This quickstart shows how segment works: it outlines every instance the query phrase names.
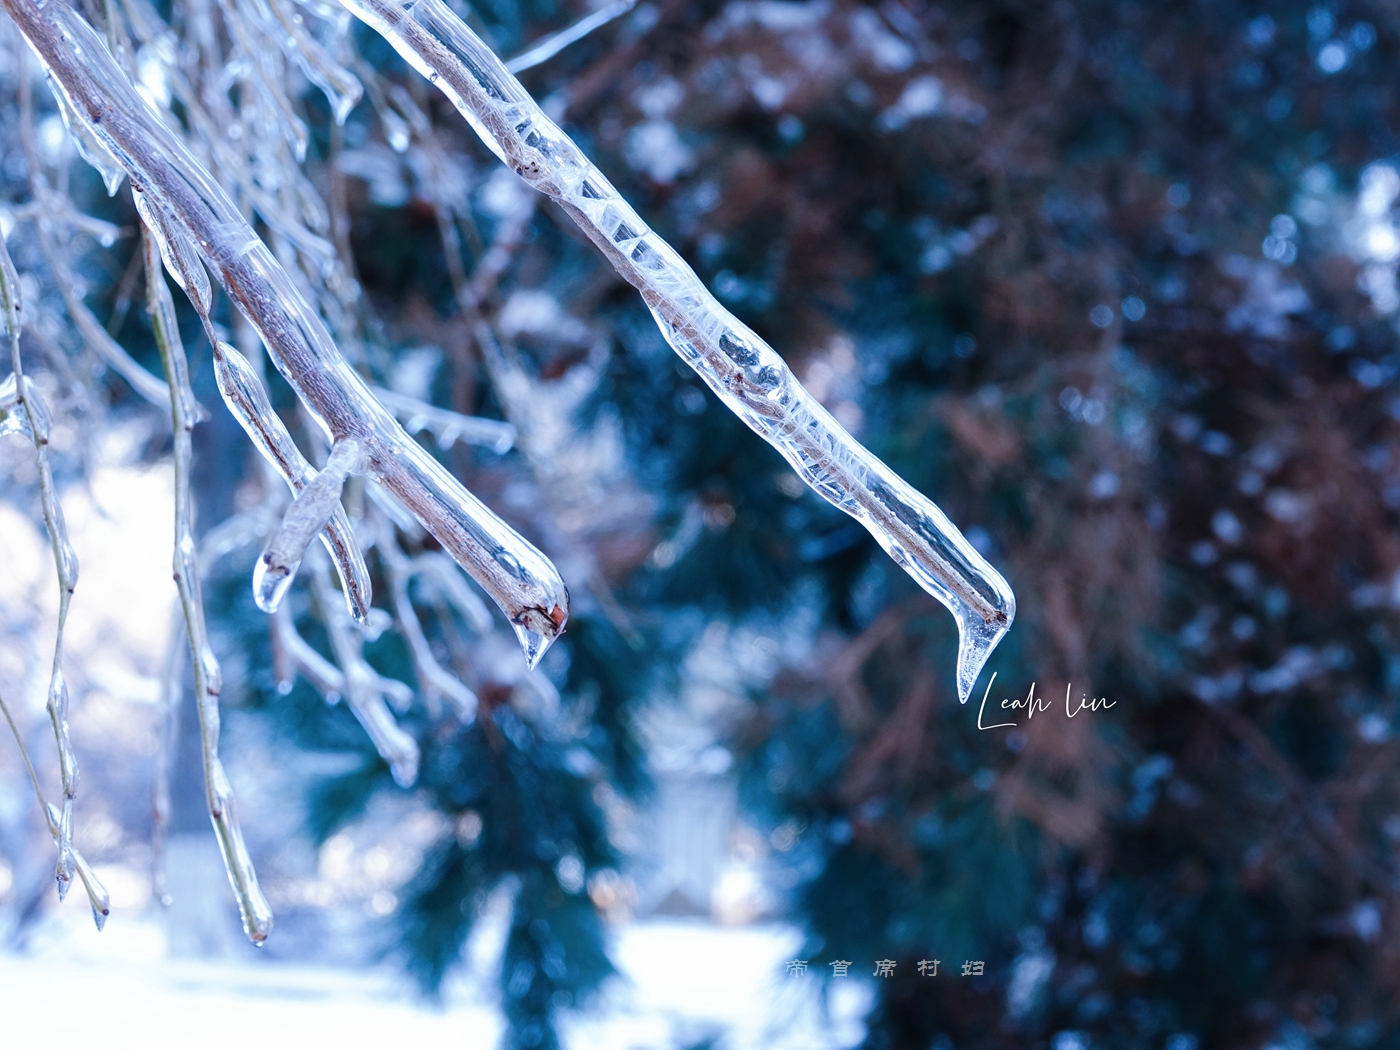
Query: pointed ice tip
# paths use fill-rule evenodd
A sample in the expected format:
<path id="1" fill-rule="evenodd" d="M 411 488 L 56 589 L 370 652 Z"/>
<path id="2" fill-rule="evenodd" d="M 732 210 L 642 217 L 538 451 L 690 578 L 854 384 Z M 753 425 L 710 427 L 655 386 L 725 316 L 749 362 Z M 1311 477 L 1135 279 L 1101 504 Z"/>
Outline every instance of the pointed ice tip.
<path id="1" fill-rule="evenodd" d="M 1004 623 L 988 623 L 975 619 L 959 626 L 959 644 L 957 670 L 957 681 L 960 704 L 967 704 L 977 680 L 996 646 L 1009 630 L 1009 619 Z"/>
<path id="2" fill-rule="evenodd" d="M 568 617 L 566 596 L 565 602 L 548 611 L 538 608 L 527 609 L 516 619 L 512 619 L 512 627 L 522 648 L 528 667 L 533 670 L 554 642 L 563 632 Z"/>
<path id="3" fill-rule="evenodd" d="M 262 611 L 269 614 L 275 613 L 295 577 L 297 566 L 272 568 L 269 564 L 266 555 L 261 555 L 255 563 L 252 578 L 252 588 L 255 602 Z"/>
<path id="4" fill-rule="evenodd" d="M 99 909 L 95 904 L 92 907 L 93 916 L 96 927 L 99 932 L 103 931 L 109 914 L 109 910 Z"/>
<path id="5" fill-rule="evenodd" d="M 527 665 L 531 670 L 536 667 L 551 644 L 552 640 L 524 625 L 512 624 L 513 629 L 521 646 Z"/>
<path id="6" fill-rule="evenodd" d="M 57 891 L 60 902 L 64 902 L 72 884 L 72 876 L 59 871 L 56 875 Z"/>

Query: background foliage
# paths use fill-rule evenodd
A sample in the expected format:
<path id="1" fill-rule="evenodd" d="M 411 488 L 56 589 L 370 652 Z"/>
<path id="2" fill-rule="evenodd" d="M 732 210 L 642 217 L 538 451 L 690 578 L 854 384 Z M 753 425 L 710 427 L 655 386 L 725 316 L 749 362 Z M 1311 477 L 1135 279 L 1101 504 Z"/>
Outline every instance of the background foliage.
<path id="1" fill-rule="evenodd" d="M 559 561 L 576 596 L 576 619 L 545 669 L 563 697 L 558 714 L 540 718 L 501 662 L 479 656 L 465 672 L 484 700 L 477 723 L 409 719 L 425 751 L 417 799 L 441 817 L 382 940 L 432 992 L 452 969 L 482 903 L 501 884 L 515 894 L 501 989 L 517 1046 L 553 1046 L 556 1011 L 580 1004 L 610 971 L 599 914 L 616 905 L 617 827 L 648 790 L 638 715 L 684 690 L 688 656 L 717 622 L 774 640 L 764 668 L 724 718 L 749 817 L 768 834 L 780 912 L 805 926 L 814 971 L 830 960 L 986 961 L 986 977 L 880 982 L 869 1048 L 1397 1046 L 1395 691 L 1400 680 L 1394 305 L 1395 241 L 1384 164 L 1397 151 L 1399 18 L 1389 3 L 886 2 L 661 0 L 582 41 L 523 79 L 665 237 L 867 445 L 946 509 L 1016 588 L 1020 619 L 992 661 L 989 708 L 1028 689 L 1111 698 L 1111 710 L 983 732 L 952 690 L 953 625 L 854 524 L 797 485 L 779 458 L 716 402 L 666 348 L 640 303 L 549 205 L 539 208 L 488 311 L 546 392 L 579 367 L 600 370 L 575 419 L 579 434 L 617 433 L 622 459 L 579 456 L 542 481 L 517 457 L 444 452 L 455 473 Z M 339 169 L 378 369 L 425 343 L 443 350 L 431 395 L 463 413 L 502 411 L 455 300 L 432 198 L 364 104 L 334 133 L 323 96 L 309 88 L 300 102 L 314 133 L 310 167 L 324 183 Z M 310 781 L 304 832 L 321 842 L 396 787 L 343 706 L 277 690 L 242 558 L 227 559 L 209 597 L 223 652 L 243 655 L 224 699 L 279 746 L 353 757 L 349 772 Z M 472 200 L 463 265 L 472 267 L 494 229 L 493 163 L 458 117 L 363 26 L 360 51 L 421 104 Z M 197 433 L 202 523 L 227 517 L 251 468 L 238 429 L 219 411 Z M 466 14 L 507 55 L 582 12 L 545 1 L 480 4 Z M 542 290 L 564 314 L 510 329 L 513 297 Z M 403 645 L 387 633 L 368 650 L 381 673 L 412 680 Z M 145 317 L 132 310 L 118 331 L 124 345 L 154 368 Z M 203 401 L 219 403 L 192 317 L 184 317 Z M 106 318 L 123 293 L 119 279 L 95 277 L 89 303 Z M 92 194 L 115 222 L 134 223 L 130 204 Z M 112 249 L 114 276 L 126 267 L 131 240 Z"/>

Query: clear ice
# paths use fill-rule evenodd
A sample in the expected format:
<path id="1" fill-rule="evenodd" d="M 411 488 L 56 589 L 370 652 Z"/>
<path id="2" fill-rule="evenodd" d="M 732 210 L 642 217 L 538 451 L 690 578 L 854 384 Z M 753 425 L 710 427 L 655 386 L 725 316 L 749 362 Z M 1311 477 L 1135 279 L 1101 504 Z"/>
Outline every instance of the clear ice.
<path id="1" fill-rule="evenodd" d="M 553 563 L 459 484 L 444 467 L 402 429 L 341 354 L 296 281 L 257 236 L 224 189 L 135 90 L 93 29 L 60 0 L 0 0 L 41 60 L 74 121 L 115 159 L 166 226 L 182 233 L 262 339 L 275 365 L 333 440 L 354 439 L 364 447 L 364 472 L 397 499 L 487 591 L 520 633 L 528 661 L 535 662 L 565 627 L 569 596 Z M 250 192 L 248 198 L 276 231 L 276 221 Z M 255 89 L 281 95 L 259 77 L 253 77 Z M 284 99 L 270 98 L 271 111 L 281 115 Z M 242 19 L 228 20 L 237 34 L 247 30 Z M 285 130 L 296 139 L 294 114 L 288 117 Z"/>
<path id="2" fill-rule="evenodd" d="M 544 113 L 488 46 L 441 0 L 341 0 L 347 8 L 381 34 L 413 66 L 450 99 L 483 140 L 511 170 L 566 211 L 627 281 L 639 290 L 667 341 L 726 405 L 776 449 L 816 493 L 862 523 L 892 559 L 954 615 L 960 635 L 956 680 L 960 700 L 965 703 L 988 657 L 1015 619 L 1015 597 L 1003 577 L 979 554 L 933 502 L 921 495 L 855 440 L 799 383 L 780 356 L 716 300 L 682 258 L 641 220 L 594 165 Z M 515 622 L 528 653 L 532 640 L 530 624 Z"/>
<path id="3" fill-rule="evenodd" d="M 192 462 L 191 435 L 196 419 L 195 399 L 190 388 L 187 362 L 155 237 L 146 229 L 144 243 L 148 313 L 170 385 L 174 448 L 175 509 L 173 569 L 183 613 L 193 669 L 196 706 L 199 720 L 208 809 L 248 938 L 259 946 L 270 934 L 274 917 L 262 893 L 237 820 L 234 797 L 218 753 L 220 729 L 219 698 L 222 686 L 221 668 L 211 646 L 205 620 L 193 527 L 193 508 L 190 487 Z"/>

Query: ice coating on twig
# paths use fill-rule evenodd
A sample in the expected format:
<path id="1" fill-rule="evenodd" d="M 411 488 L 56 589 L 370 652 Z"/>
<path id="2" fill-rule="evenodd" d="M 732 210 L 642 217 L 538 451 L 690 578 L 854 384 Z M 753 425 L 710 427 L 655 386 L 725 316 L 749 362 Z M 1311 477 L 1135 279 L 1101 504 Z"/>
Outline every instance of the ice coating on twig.
<path id="1" fill-rule="evenodd" d="M 395 621 L 409 649 L 421 691 L 429 698 L 439 697 L 448 701 L 462 721 L 468 723 L 474 719 L 478 705 L 478 698 L 474 692 L 439 664 L 433 654 L 410 598 L 409 583 L 412 573 L 410 558 L 400 550 L 391 523 L 382 519 L 379 524 L 379 537 L 376 547 L 388 576 L 395 603 Z"/>
<path id="2" fill-rule="evenodd" d="M 0 696 L 0 710 L 9 726 L 18 748 L 50 833 L 56 845 L 60 842 L 62 819 L 61 812 L 46 801 L 36 772 L 22 737 L 2 696 Z M 110 898 L 104 886 L 97 878 L 80 852 L 69 844 L 75 872 L 82 882 L 89 899 L 95 923 L 99 931 L 103 929 L 110 912 Z"/>
<path id="3" fill-rule="evenodd" d="M 316 557 L 309 569 L 311 590 L 321 611 L 327 634 L 343 677 L 342 696 L 388 766 L 395 781 L 402 787 L 409 787 L 416 781 L 420 755 L 416 740 L 398 727 L 386 703 L 385 681 L 363 658 L 359 633 L 351 629 L 337 603 L 333 601 L 324 558 Z"/>
<path id="4" fill-rule="evenodd" d="M 55 871 L 59 898 L 64 900 L 75 872 L 76 856 L 72 843 L 72 819 L 80 772 L 68 729 L 69 696 L 62 668 L 65 631 L 71 600 L 78 576 L 78 560 L 69 540 L 48 457 L 50 414 L 41 396 L 23 371 L 20 346 L 21 306 L 19 277 L 3 241 L 0 237 L 0 304 L 9 341 L 16 410 L 22 407 L 24 426 L 34 444 L 40 484 L 41 503 L 59 586 L 59 606 L 50 681 L 47 693 L 47 709 L 58 749 L 62 788 L 62 801 L 55 832 L 58 854 Z M 13 410 L 6 416 L 18 417 Z"/>
<path id="5" fill-rule="evenodd" d="M 516 428 L 510 423 L 462 414 L 435 406 L 421 400 L 374 386 L 371 390 L 381 403 L 403 421 L 406 430 L 412 435 L 427 429 L 433 434 L 440 448 L 448 449 L 458 440 L 485 447 L 498 454 L 508 452 L 516 440 Z"/>
<path id="6" fill-rule="evenodd" d="M 189 383 L 187 363 L 155 238 L 146 233 L 142 235 L 145 258 L 148 312 L 170 385 L 174 441 L 175 535 L 173 567 L 189 642 L 200 731 L 208 809 L 247 936 L 256 945 L 262 945 L 271 931 L 273 915 L 262 893 L 237 820 L 234 797 L 218 753 L 220 722 L 218 703 L 222 685 L 221 669 L 209 641 L 202 601 L 202 590 L 193 528 L 190 486 L 191 460 L 191 432 L 195 423 L 195 402 Z"/>
<path id="7" fill-rule="evenodd" d="M 21 74 L 21 103 L 20 138 L 28 169 L 31 192 L 41 208 L 36 224 L 39 246 L 52 271 L 67 310 L 86 346 L 111 369 L 124 378 L 141 397 L 163 410 L 169 409 L 169 391 L 167 385 L 140 366 L 109 334 L 91 313 L 76 290 L 78 283 L 54 243 L 50 227 L 51 215 L 61 215 L 63 210 L 49 202 L 59 198 L 50 188 L 40 167 L 31 134 L 32 109 L 28 77 L 26 72 Z M 120 177 L 113 182 L 106 169 L 116 162 L 67 106 L 59 91 L 55 90 L 55 96 L 71 135 L 84 159 L 102 172 L 110 193 L 115 193 Z"/>
<path id="8" fill-rule="evenodd" d="M 346 7 L 378 31 L 412 65 L 445 93 L 487 144 L 515 173 L 564 209 L 630 284 L 639 290 L 667 341 L 734 413 L 773 445 L 818 494 L 862 523 L 896 562 L 955 615 L 960 635 L 957 676 L 959 698 L 965 703 L 988 656 L 1009 628 L 1015 613 L 1015 597 L 1004 579 L 973 548 L 940 509 L 859 444 L 800 384 L 773 349 L 718 303 L 679 255 L 649 228 L 567 136 L 550 121 L 492 51 L 440 0 L 417 0 L 406 5 L 389 0 L 342 0 Z"/>
<path id="9" fill-rule="evenodd" d="M 325 467 L 308 481 L 294 499 L 281 524 L 268 541 L 253 570 L 253 590 L 255 601 L 266 613 L 275 611 L 293 580 L 308 547 L 338 510 L 343 513 L 340 503 L 341 490 L 347 477 L 363 465 L 363 451 L 359 442 L 351 437 L 335 442 Z"/>
<path id="10" fill-rule="evenodd" d="M 270 617 L 273 666 L 279 692 L 285 695 L 291 691 L 298 676 L 304 677 L 322 696 L 326 703 L 333 705 L 339 703 L 346 693 L 346 677 L 339 668 L 316 651 L 297 631 L 285 603 Z M 413 689 L 398 680 L 379 675 L 370 668 L 374 685 L 396 711 L 406 711 L 414 699 Z"/>
<path id="11" fill-rule="evenodd" d="M 636 5 L 636 0 L 614 0 L 616 1 L 586 16 L 570 26 L 544 38 L 525 51 L 506 62 L 506 67 L 513 75 L 543 63 L 564 49 L 600 27 L 630 11 Z"/>
<path id="12" fill-rule="evenodd" d="M 420 444 L 408 437 L 337 350 L 325 328 L 288 275 L 215 180 L 132 87 L 91 27 L 60 0 L 0 0 L 41 59 L 76 119 L 101 142 L 132 178 L 133 185 L 185 232 L 235 304 L 257 330 L 278 368 L 333 439 L 353 437 L 364 445 L 366 473 L 402 503 L 480 584 L 507 615 L 532 667 L 562 630 L 567 619 L 568 597 L 562 580 L 548 559 L 469 493 Z"/>
<path id="13" fill-rule="evenodd" d="M 337 124 L 343 124 L 363 94 L 363 87 L 353 74 L 335 62 L 315 38 L 307 31 L 299 14 L 288 9 L 287 0 L 263 0 L 278 24 L 286 34 L 288 56 L 298 63 L 308 78 L 325 92 Z"/>
<path id="14" fill-rule="evenodd" d="M 272 408 L 262 383 L 245 357 L 229 344 L 215 341 L 214 360 L 217 383 L 227 406 L 264 457 L 282 476 L 295 495 L 299 495 L 315 475 L 315 471 L 296 446 L 285 426 Z M 370 578 L 351 524 L 342 507 L 336 503 L 320 537 L 337 566 L 349 611 L 357 622 L 365 622 L 372 597 Z"/>
<path id="15" fill-rule="evenodd" d="M 169 891 L 166 863 L 166 848 L 172 813 L 171 783 L 178 730 L 179 710 L 183 691 L 180 680 L 184 667 L 182 655 L 186 647 L 183 609 L 172 611 L 172 619 L 161 676 L 161 688 L 157 703 L 152 778 L 151 876 L 154 895 L 164 908 L 174 903 Z"/>
<path id="16" fill-rule="evenodd" d="M 414 557 L 409 566 L 409 575 L 424 577 L 463 617 L 471 628 L 478 633 L 484 633 L 490 630 L 491 624 L 490 614 L 484 603 L 465 583 L 457 566 L 448 558 L 436 552 L 429 551 Z"/>

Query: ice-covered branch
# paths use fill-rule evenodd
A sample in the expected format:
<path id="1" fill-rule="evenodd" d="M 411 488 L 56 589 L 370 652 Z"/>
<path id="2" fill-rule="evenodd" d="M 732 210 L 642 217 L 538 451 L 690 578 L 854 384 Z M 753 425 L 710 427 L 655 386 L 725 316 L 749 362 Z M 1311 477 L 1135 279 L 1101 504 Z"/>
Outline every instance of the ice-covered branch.
<path id="1" fill-rule="evenodd" d="M 69 540 L 48 457 L 50 414 L 37 389 L 23 372 L 20 346 L 21 322 L 20 280 L 6 248 L 0 237 L 0 302 L 10 347 L 14 401 L 10 415 L 21 418 L 34 446 L 40 485 L 41 503 L 59 585 L 59 605 L 53 658 L 46 705 L 57 745 L 62 785 L 62 801 L 55 833 L 58 855 L 55 872 L 60 900 L 67 896 L 76 865 L 76 853 L 72 844 L 73 803 L 78 789 L 79 770 L 68 727 L 69 696 L 63 670 L 64 636 L 71 600 L 78 576 L 78 560 Z"/>
<path id="2" fill-rule="evenodd" d="M 401 501 L 493 598 L 509 618 L 532 666 L 563 629 L 568 609 L 567 591 L 551 562 L 463 488 L 420 444 L 408 437 L 337 350 L 325 328 L 280 265 L 214 179 L 136 93 L 91 27 L 59 0 L 0 0 L 44 63 L 76 123 L 116 160 L 149 205 L 188 237 L 231 298 L 258 331 L 279 369 L 334 440 L 353 438 L 363 445 L 366 473 Z"/>
<path id="3" fill-rule="evenodd" d="M 396 622 L 409 650 L 421 691 L 428 697 L 441 697 L 450 703 L 462 721 L 470 722 L 475 716 L 479 700 L 474 692 L 440 665 L 434 657 L 409 595 L 409 581 L 412 575 L 410 559 L 399 548 L 390 522 L 381 521 L 376 547 L 388 576 L 395 603 Z"/>
<path id="4" fill-rule="evenodd" d="M 570 26 L 546 37 L 506 63 L 508 71 L 515 74 L 542 64 L 564 49 L 597 29 L 632 10 L 637 0 L 614 0 L 616 1 L 586 16 Z"/>
<path id="5" fill-rule="evenodd" d="M 253 571 L 253 593 L 258 604 L 266 613 L 275 611 L 293 580 L 308 547 L 336 513 L 341 512 L 340 495 L 346 478 L 362 466 L 363 453 L 359 440 L 346 438 L 335 442 L 325 467 L 311 478 L 296 496 L 282 522 L 269 539 Z"/>
<path id="6" fill-rule="evenodd" d="M 0 696 L 0 710 L 8 724 L 18 747 L 26 770 L 51 836 L 56 845 L 60 845 L 62 814 L 46 801 L 37 774 L 17 726 L 2 696 Z M 102 931 L 110 912 L 110 899 L 107 891 L 78 850 L 70 844 L 69 848 L 74 868 L 87 893 L 97 928 Z"/>
<path id="7" fill-rule="evenodd" d="M 433 434 L 440 448 L 448 449 L 458 440 L 488 448 L 500 455 L 510 450 L 516 438 L 516 428 L 507 422 L 471 416 L 440 408 L 411 397 L 375 386 L 372 391 L 381 403 L 403 421 L 408 433 L 415 434 L 426 429 Z"/>
<path id="8" fill-rule="evenodd" d="M 272 408 L 263 385 L 246 358 L 229 344 L 215 341 L 214 360 L 217 383 L 227 406 L 264 457 L 285 480 L 295 495 L 299 495 L 315 475 L 315 471 L 296 446 L 285 426 Z M 338 569 L 350 613 L 360 623 L 367 617 L 372 594 L 369 575 L 351 525 L 343 509 L 336 503 L 321 536 Z"/>
<path id="9" fill-rule="evenodd" d="M 733 412 L 773 445 L 818 494 L 862 523 L 896 562 L 954 614 L 960 630 L 957 684 L 964 703 L 988 655 L 1010 627 L 1016 599 L 1003 578 L 975 550 L 940 510 L 865 449 L 800 385 L 779 355 L 715 299 L 677 253 L 650 229 L 568 137 L 550 121 L 492 51 L 440 0 L 342 0 L 345 6 L 383 35 L 409 63 L 445 93 L 497 156 L 530 185 L 553 199 L 601 250 L 622 277 L 639 290 L 668 342 Z"/>
<path id="10" fill-rule="evenodd" d="M 395 694 L 385 687 L 386 681 L 363 658 L 359 634 L 351 626 L 332 597 L 324 559 L 318 557 L 310 567 L 310 584 L 344 681 L 342 696 L 387 764 L 396 783 L 405 788 L 416 782 L 420 755 L 416 741 L 398 726 L 386 703 L 386 696 L 393 699 Z"/>
<path id="11" fill-rule="evenodd" d="M 229 878 L 240 908 L 244 930 L 254 944 L 261 944 L 271 931 L 273 916 L 261 890 L 237 820 L 234 796 L 217 751 L 220 732 L 219 696 L 222 688 L 222 671 L 208 639 L 193 529 L 193 510 L 190 490 L 191 434 L 195 421 L 195 402 L 189 383 L 187 363 L 155 238 L 147 231 L 143 237 L 147 292 L 147 308 L 170 385 L 174 444 L 175 518 L 174 575 L 181 603 L 192 662 L 205 777 L 207 804 Z"/>
<path id="12" fill-rule="evenodd" d="M 94 317 L 76 290 L 78 283 L 57 248 L 50 227 L 50 215 L 66 216 L 69 210 L 50 203 L 61 198 L 51 191 L 40 166 L 32 135 L 32 107 L 26 63 L 21 52 L 19 140 L 26 160 L 31 191 L 40 208 L 35 223 L 40 249 L 49 265 L 68 312 L 84 343 L 105 365 L 124 378 L 141 397 L 162 410 L 169 410 L 170 396 L 168 386 L 140 366 L 111 336 Z M 74 139 L 85 158 L 98 155 L 96 147 L 85 147 L 83 137 L 74 128 Z M 71 128 L 73 122 L 65 109 L 64 115 Z"/>

